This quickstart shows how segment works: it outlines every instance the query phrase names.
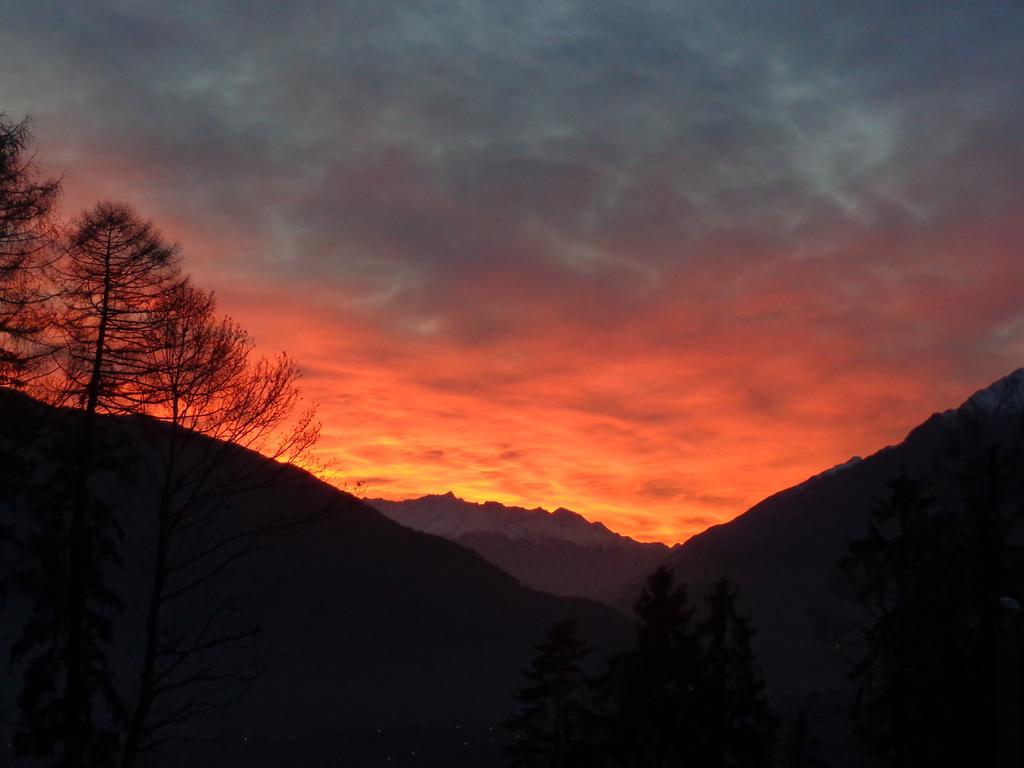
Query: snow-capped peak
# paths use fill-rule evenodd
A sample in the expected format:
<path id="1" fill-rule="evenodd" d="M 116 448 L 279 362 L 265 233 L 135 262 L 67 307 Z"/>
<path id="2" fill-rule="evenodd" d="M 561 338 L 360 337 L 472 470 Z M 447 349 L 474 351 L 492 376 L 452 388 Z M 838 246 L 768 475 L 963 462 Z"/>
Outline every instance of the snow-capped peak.
<path id="1" fill-rule="evenodd" d="M 987 413 L 994 413 L 1002 411 L 1019 411 L 1024 410 L 1024 368 L 1020 368 L 971 396 L 962 407 L 975 408 Z"/>
<path id="2" fill-rule="evenodd" d="M 609 530 L 603 523 L 590 521 L 574 511 L 561 507 L 551 512 L 541 508 L 529 509 L 501 504 L 493 501 L 481 503 L 468 502 L 449 492 L 443 495 L 431 495 L 399 502 L 366 498 L 367 502 L 389 517 L 412 528 L 457 540 L 465 536 L 494 533 L 516 540 L 563 540 L 582 546 L 628 546 L 637 542 Z"/>
<path id="3" fill-rule="evenodd" d="M 816 477 L 825 477 L 834 475 L 857 464 L 862 461 L 862 457 L 855 455 L 846 461 L 838 464 L 830 468 L 819 473 Z"/>

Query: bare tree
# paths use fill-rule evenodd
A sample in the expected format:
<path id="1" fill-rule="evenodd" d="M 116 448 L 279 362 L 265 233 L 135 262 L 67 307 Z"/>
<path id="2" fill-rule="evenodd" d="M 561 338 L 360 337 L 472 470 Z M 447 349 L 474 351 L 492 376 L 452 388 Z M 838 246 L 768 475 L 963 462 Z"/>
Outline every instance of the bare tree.
<path id="1" fill-rule="evenodd" d="M 82 214 L 71 226 L 63 256 L 55 271 L 61 285 L 62 316 L 59 323 L 64 339 L 61 367 L 65 379 L 64 396 L 82 407 L 87 415 L 98 412 L 135 413 L 146 407 L 145 392 L 139 383 L 150 371 L 152 358 L 160 343 L 156 335 L 167 298 L 181 282 L 178 247 L 168 244 L 150 222 L 141 220 L 127 205 L 105 202 Z"/>
<path id="2" fill-rule="evenodd" d="M 288 357 L 253 360 L 253 344 L 244 330 L 230 319 L 217 316 L 212 295 L 183 283 L 166 297 L 149 374 L 142 379 L 149 412 L 159 423 L 148 421 L 148 441 L 157 448 L 155 475 L 156 496 L 151 547 L 145 558 L 149 573 L 143 652 L 121 760 L 123 768 L 133 767 L 142 751 L 157 746 L 171 727 L 218 708 L 237 695 L 259 671 L 249 650 L 258 630 L 245 617 L 255 595 L 220 587 L 222 577 L 240 561 L 310 523 L 321 510 L 295 514 L 272 512 L 268 516 L 230 520 L 223 514 L 225 502 L 251 489 L 280 481 L 289 464 L 303 458 L 319 434 L 313 410 L 299 411 L 298 371 Z M 261 452 L 269 461 L 246 455 L 242 448 Z"/>
<path id="3" fill-rule="evenodd" d="M 97 498 L 89 483 L 102 458 L 95 416 L 101 412 L 134 412 L 144 405 L 147 392 L 138 383 L 148 372 L 161 310 L 169 292 L 180 283 L 176 249 L 166 243 L 149 223 L 138 218 L 127 206 L 103 202 L 74 221 L 55 271 L 60 282 L 62 311 L 58 324 L 65 343 L 56 358 L 64 376 L 60 399 L 81 406 L 70 443 L 62 448 L 65 490 L 51 494 L 33 536 L 41 569 L 33 585 L 33 611 L 13 654 L 16 661 L 25 665 L 26 682 L 20 700 L 22 721 L 16 738 L 26 752 L 47 752 L 63 747 L 62 765 L 69 768 L 107 761 L 116 741 L 112 721 L 103 727 L 96 699 L 99 692 L 115 713 L 118 706 L 108 667 L 107 650 L 111 640 L 111 616 L 119 604 L 108 584 L 110 568 L 119 563 L 118 530 L 110 506 Z"/>
<path id="4" fill-rule="evenodd" d="M 242 520 L 222 514 L 234 498 L 295 474 L 292 463 L 303 459 L 319 434 L 314 409 L 301 410 L 297 368 L 287 356 L 255 358 L 251 339 L 237 323 L 217 315 L 212 295 L 196 289 L 180 272 L 178 251 L 125 205 L 102 203 L 73 221 L 51 274 L 60 289 L 54 401 L 79 406 L 71 437 L 59 450 L 62 480 L 36 496 L 35 530 L 29 535 L 35 572 L 23 579 L 34 608 L 11 657 L 26 670 L 16 744 L 21 752 L 46 755 L 62 749 L 61 766 L 109 765 L 118 751 L 123 766 L 133 766 L 143 751 L 158 745 L 171 727 L 217 708 L 236 696 L 259 670 L 250 653 L 257 631 L 246 618 L 255 593 L 224 588 L 224 578 L 238 562 L 305 527 L 325 510 L 294 514 L 272 510 Z M 108 585 L 111 569 L 121 565 L 122 533 L 113 507 L 93 491 L 96 475 L 112 459 L 97 414 L 147 415 L 151 418 L 118 423 L 125 456 L 137 455 L 153 471 L 152 507 L 134 505 L 138 526 L 152 533 L 143 557 L 147 581 L 137 685 L 116 685 L 107 661 L 119 599 Z M 143 437 L 156 451 L 131 451 L 133 437 Z"/>
<path id="5" fill-rule="evenodd" d="M 31 135 L 27 121 L 12 122 L 0 113 L 0 385 L 21 386 L 32 362 L 43 352 L 35 343 L 49 321 L 44 309 L 46 293 L 41 289 L 40 270 L 45 261 L 44 254 L 51 242 L 54 232 L 52 215 L 59 192 L 59 183 L 55 180 L 40 177 L 29 151 Z"/>

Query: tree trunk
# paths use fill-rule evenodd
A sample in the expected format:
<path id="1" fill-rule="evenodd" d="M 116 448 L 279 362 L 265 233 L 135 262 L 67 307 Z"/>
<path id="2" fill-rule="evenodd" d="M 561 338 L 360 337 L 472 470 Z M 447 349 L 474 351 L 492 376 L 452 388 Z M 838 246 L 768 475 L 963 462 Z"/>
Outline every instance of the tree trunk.
<path id="1" fill-rule="evenodd" d="M 85 719 L 89 717 L 89 694 L 85 677 L 84 644 L 86 602 L 85 582 L 88 571 L 88 556 L 89 544 L 86 523 L 88 512 L 88 486 L 95 446 L 95 419 L 102 383 L 102 370 L 108 321 L 111 286 L 110 269 L 110 242 L 109 235 L 104 262 L 104 287 L 100 310 L 100 317 L 85 410 L 79 422 L 75 460 L 75 475 L 69 531 L 68 595 L 68 639 L 65 653 L 66 671 L 64 698 L 65 732 L 63 768 L 81 768 L 84 764 L 84 755 L 87 739 Z"/>

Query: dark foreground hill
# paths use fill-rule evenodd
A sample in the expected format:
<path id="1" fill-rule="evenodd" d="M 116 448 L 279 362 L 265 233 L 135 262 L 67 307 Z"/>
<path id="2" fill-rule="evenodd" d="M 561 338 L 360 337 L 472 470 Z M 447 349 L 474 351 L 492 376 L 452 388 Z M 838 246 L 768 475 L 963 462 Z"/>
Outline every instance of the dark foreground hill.
<path id="1" fill-rule="evenodd" d="M 233 447 L 218 472 L 252 476 L 265 472 L 275 478 L 270 485 L 252 487 L 223 500 L 218 512 L 217 530 L 228 531 L 280 513 L 300 517 L 316 509 L 322 518 L 267 549 L 237 562 L 200 601 L 182 609 L 203 612 L 218 595 L 245 594 L 255 598 L 245 612 L 262 630 L 258 643 L 261 662 L 267 667 L 236 705 L 212 718 L 186 725 L 177 736 L 225 738 L 213 753 L 208 744 L 185 749 L 194 755 L 209 754 L 214 764 L 260 764 L 251 748 L 246 756 L 240 745 L 256 742 L 275 745 L 282 760 L 281 744 L 292 744 L 305 765 L 344 763 L 346 732 L 374 733 L 396 728 L 402 733 L 434 733 L 423 741 L 466 741 L 456 732 L 465 723 L 491 723 L 507 714 L 532 648 L 552 623 L 573 616 L 599 649 L 609 650 L 629 636 L 625 619 L 607 607 L 584 600 L 560 598 L 530 590 L 476 554 L 447 540 L 401 527 L 362 502 L 298 470 L 281 471 L 259 455 Z M 109 472 L 95 482 L 113 506 L 125 531 L 124 567 L 114 575 L 115 586 L 127 605 L 117 620 L 115 671 L 120 687 L 130 690 L 138 663 L 138 637 L 143 616 L 142 588 L 149 572 L 153 459 L 153 422 L 142 418 L 103 418 L 103 431 L 120 446 L 118 463 L 129 472 Z M 20 439 L 62 438 L 70 428 L 75 412 L 50 408 L 16 393 L 0 390 L 0 442 L 11 450 L 13 424 L 19 424 Z M 8 650 L 24 620 L 25 606 L 13 599 L 0 611 L 0 722 L 10 722 L 19 681 L 8 673 Z M 9 499 L 0 499 L 0 509 L 11 526 L 25 525 L 24 509 L 10 507 Z M 15 552 L 3 551 L 4 563 L 14 562 Z M 387 749 L 370 749 L 383 761 Z M 34 458 L 37 465 L 46 461 L 45 453 Z M 416 749 L 402 740 L 402 750 Z"/>
<path id="2" fill-rule="evenodd" d="M 662 543 L 643 543 L 614 532 L 599 522 L 591 522 L 575 512 L 562 508 L 553 511 L 506 506 L 496 502 L 472 503 L 459 498 L 450 493 L 400 501 L 367 498 L 368 503 L 395 521 L 414 529 L 442 536 L 475 551 L 528 586 L 555 594 L 613 602 L 662 563 L 672 550 Z"/>
<path id="3" fill-rule="evenodd" d="M 757 632 L 756 645 L 770 689 L 777 699 L 848 690 L 851 661 L 862 651 L 848 644 L 841 629 L 851 608 L 837 595 L 838 561 L 846 554 L 848 541 L 866 534 L 872 502 L 885 496 L 887 483 L 903 469 L 913 476 L 951 479 L 948 472 L 936 472 L 938 467 L 971 450 L 971 441 L 981 435 L 1008 443 L 1019 439 L 1024 403 L 1024 372 L 1023 368 L 974 395 L 959 408 L 934 415 L 910 432 L 900 444 L 888 447 L 864 459 L 855 459 L 768 498 L 730 522 L 714 527 L 691 539 L 670 556 L 669 563 L 679 578 L 701 591 L 721 575 L 736 582 Z M 930 487 L 930 492 L 942 494 L 942 488 Z"/>

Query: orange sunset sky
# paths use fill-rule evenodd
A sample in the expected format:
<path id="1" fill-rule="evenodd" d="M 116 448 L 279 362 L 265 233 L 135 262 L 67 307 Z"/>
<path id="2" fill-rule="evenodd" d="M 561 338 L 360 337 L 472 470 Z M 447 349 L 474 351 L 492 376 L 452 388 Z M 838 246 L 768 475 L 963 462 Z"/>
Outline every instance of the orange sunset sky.
<path id="1" fill-rule="evenodd" d="M 0 110 L 15 118 L 31 113 L 39 163 L 63 178 L 66 215 L 103 198 L 128 201 L 183 247 L 186 266 L 269 354 L 285 349 L 301 363 L 306 397 L 319 404 L 324 429 L 318 451 L 334 482 L 391 499 L 451 491 L 464 498 L 575 510 L 637 539 L 677 542 L 833 465 L 899 441 L 911 427 L 1024 363 L 1024 16 L 1013 2 L 936 3 L 877 16 L 867 4 L 777 3 L 770 13 L 748 3 L 594 2 L 388 4 L 312 2 L 161 6 L 140 4 L 42 2 L 11 11 L 0 32 Z"/>

